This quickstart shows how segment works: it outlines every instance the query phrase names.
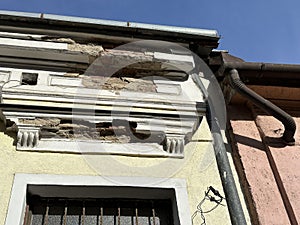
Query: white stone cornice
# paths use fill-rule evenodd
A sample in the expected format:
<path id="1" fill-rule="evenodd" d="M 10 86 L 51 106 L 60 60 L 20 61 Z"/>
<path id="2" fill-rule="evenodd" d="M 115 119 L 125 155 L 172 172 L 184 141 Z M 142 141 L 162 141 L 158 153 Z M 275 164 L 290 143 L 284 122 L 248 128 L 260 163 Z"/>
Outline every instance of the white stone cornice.
<path id="1" fill-rule="evenodd" d="M 134 84 L 134 78 L 127 80 L 133 84 L 129 89 L 121 81 L 116 80 L 117 84 L 121 84 L 121 90 L 109 89 L 99 90 L 93 87 L 94 77 L 89 80 L 91 86 L 85 87 L 81 76 L 67 76 L 61 74 L 44 71 L 17 70 L 6 68 L 2 77 L 5 84 L 2 90 L 2 101 L 0 105 L 2 112 L 6 119 L 14 122 L 17 127 L 17 150 L 79 153 L 75 146 L 84 146 L 82 153 L 93 154 L 112 154 L 165 157 L 183 157 L 185 144 L 199 126 L 200 117 L 205 115 L 206 107 L 200 91 L 194 84 L 190 78 L 184 82 L 167 80 L 152 80 L 145 81 L 137 79 L 141 83 Z M 36 85 L 22 85 L 23 73 L 33 73 L 37 78 Z M 113 136 L 106 138 L 101 132 L 107 128 L 100 126 L 104 123 L 109 124 Z M 146 92 L 139 89 L 138 85 L 150 85 Z M 128 142 L 123 142 L 123 135 L 127 136 Z M 50 124 L 54 120 L 58 120 L 57 124 Z M 115 81 L 113 80 L 107 83 L 113 85 Z M 149 149 L 146 152 L 143 148 Z M 94 85 L 98 85 L 97 80 Z"/>

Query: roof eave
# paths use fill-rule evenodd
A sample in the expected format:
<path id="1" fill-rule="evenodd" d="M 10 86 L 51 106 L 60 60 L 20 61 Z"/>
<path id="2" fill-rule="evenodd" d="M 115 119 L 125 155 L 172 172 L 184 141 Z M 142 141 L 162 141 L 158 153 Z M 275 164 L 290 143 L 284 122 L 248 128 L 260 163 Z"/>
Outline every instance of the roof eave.
<path id="1" fill-rule="evenodd" d="M 54 35 L 62 33 L 68 35 L 73 38 L 89 39 L 90 40 L 99 38 L 99 34 L 102 37 L 115 37 L 112 41 L 116 44 L 121 44 L 136 40 L 147 39 L 153 39 L 166 41 L 189 45 L 191 44 L 210 49 L 216 48 L 220 38 L 216 30 L 212 30 L 180 27 L 160 25 L 149 24 L 130 22 L 125 22 L 77 17 L 63 16 L 39 13 L 28 13 L 9 11 L 0 11 L 0 31 L 7 31 L 25 33 L 41 33 L 48 35 Z"/>

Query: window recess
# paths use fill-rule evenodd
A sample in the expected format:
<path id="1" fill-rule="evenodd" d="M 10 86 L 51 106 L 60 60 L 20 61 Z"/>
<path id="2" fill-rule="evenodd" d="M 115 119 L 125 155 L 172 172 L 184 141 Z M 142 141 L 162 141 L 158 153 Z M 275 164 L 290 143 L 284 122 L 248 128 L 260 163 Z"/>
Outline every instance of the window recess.
<path id="1" fill-rule="evenodd" d="M 100 176 L 73 176 L 42 174 L 16 174 L 13 185 L 5 225 L 9 225 L 13 224 L 20 225 L 36 225 L 43 224 L 53 225 L 60 224 L 84 225 L 94 224 L 101 225 L 101 217 L 102 219 L 102 225 L 106 225 L 108 221 L 114 221 L 108 225 L 142 225 L 140 224 L 152 225 L 155 221 L 155 225 L 192 225 L 186 186 L 186 182 L 182 179 L 177 179 L 171 178 L 167 179 L 144 177 L 108 177 L 104 178 Z M 54 222 L 48 221 L 51 216 Z M 68 217 L 74 219 L 64 219 Z"/>
<path id="2" fill-rule="evenodd" d="M 170 200 L 164 199 L 158 200 L 160 199 L 118 199 L 113 198 L 105 199 L 85 199 L 51 198 L 41 198 L 37 196 L 30 196 L 28 200 L 26 209 L 24 225 L 45 225 L 43 224 L 60 225 L 62 224 L 67 225 L 109 225 L 113 224 L 120 225 L 136 225 L 140 224 L 147 225 L 174 225 L 172 215 L 172 205 Z"/>

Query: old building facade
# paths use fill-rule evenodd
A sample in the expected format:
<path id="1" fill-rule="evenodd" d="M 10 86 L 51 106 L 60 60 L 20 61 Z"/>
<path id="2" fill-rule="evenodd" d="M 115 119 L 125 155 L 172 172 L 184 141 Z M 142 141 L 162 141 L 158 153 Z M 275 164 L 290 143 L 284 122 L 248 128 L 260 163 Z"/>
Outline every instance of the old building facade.
<path id="1" fill-rule="evenodd" d="M 298 196 L 296 189 L 290 186 L 287 180 L 297 181 L 297 172 L 293 172 L 293 178 L 288 177 L 289 169 L 280 170 L 277 162 L 273 162 L 278 149 L 287 148 L 295 154 L 292 162 L 296 164 L 299 133 L 296 129 L 297 115 L 299 109 L 298 66 L 249 64 L 223 51 L 213 50 L 218 47 L 219 37 L 217 31 L 61 16 L 42 14 L 10 12 L 0 12 L 0 20 L 1 148 L 0 224 L 40 225 L 51 224 L 125 224 L 174 225 L 219 224 L 277 224 L 296 224 L 298 203 L 291 200 L 290 195 Z M 293 117 L 273 106 L 262 107 L 260 99 L 269 98 L 290 113 Z M 261 96 L 249 96 L 244 82 Z M 288 71 L 291 78 L 284 79 L 281 74 Z M 269 195 L 267 189 L 272 191 L 274 198 Z M 272 115 L 266 116 L 261 109 Z M 267 132 L 279 130 L 272 135 Z"/>

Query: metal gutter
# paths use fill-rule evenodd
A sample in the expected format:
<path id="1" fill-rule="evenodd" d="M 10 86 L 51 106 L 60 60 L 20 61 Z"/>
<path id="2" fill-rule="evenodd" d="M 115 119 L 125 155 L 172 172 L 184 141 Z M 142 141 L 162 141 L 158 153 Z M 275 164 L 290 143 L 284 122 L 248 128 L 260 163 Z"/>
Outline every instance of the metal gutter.
<path id="1" fill-rule="evenodd" d="M 93 24 L 98 25 L 113 26 L 125 28 L 144 29 L 146 29 L 156 31 L 168 32 L 173 33 L 195 35 L 200 36 L 204 36 L 216 38 L 220 38 L 216 30 L 211 30 L 194 28 L 190 28 L 173 26 L 159 25 L 142 23 L 130 22 L 125 22 L 109 20 L 94 19 L 88 18 L 76 17 L 64 16 L 49 14 L 43 14 L 43 18 L 46 19 L 57 20 L 67 22 L 80 23 Z M 0 13 L 1 15 L 1 10 Z"/>
<path id="2" fill-rule="evenodd" d="M 180 38 L 184 41 L 184 39 L 198 41 L 202 39 L 213 40 L 216 45 L 220 37 L 216 30 L 201 29 L 195 28 L 178 27 L 174 26 L 158 25 L 141 23 L 131 22 L 125 22 L 109 20 L 105 20 L 88 18 L 77 17 L 38 13 L 26 13 L 22 12 L 6 11 L 0 10 L 0 21 L 11 21 L 24 23 L 31 22 L 44 22 L 49 21 L 48 26 L 59 25 L 69 26 L 76 27 L 78 31 L 79 31 L 83 25 L 87 28 L 95 28 L 94 31 L 96 33 L 101 32 L 101 28 L 107 29 L 115 31 L 122 31 L 131 32 L 133 37 L 137 37 L 145 35 L 158 36 L 169 37 L 169 38 L 173 37 L 173 39 Z M 34 28 L 34 23 L 30 25 Z M 2 23 L 1 25 L 6 25 Z"/>
<path id="3" fill-rule="evenodd" d="M 300 65 L 294 64 L 275 64 L 271 63 L 241 62 L 226 62 L 226 67 L 230 68 L 234 68 L 238 70 L 242 77 L 246 78 L 248 83 L 252 83 L 255 84 L 260 82 L 266 85 L 282 86 L 299 87 L 300 85 Z"/>
<path id="4" fill-rule="evenodd" d="M 213 54 L 218 56 L 211 56 L 209 64 L 211 68 L 217 68 L 218 70 L 216 74 L 217 77 L 224 77 L 224 73 L 226 69 L 237 69 L 241 78 L 245 84 L 254 85 L 276 86 L 285 87 L 293 87 L 298 88 L 300 85 L 300 64 L 279 64 L 259 62 L 246 62 L 239 58 L 233 56 L 224 52 L 213 52 Z"/>
<path id="5" fill-rule="evenodd" d="M 205 29 L 191 28 L 173 26 L 159 25 L 142 23 L 130 22 L 126 22 L 110 20 L 106 20 L 89 18 L 78 17 L 68 16 L 64 16 L 51 14 L 37 13 L 32 13 L 22 12 L 10 11 L 0 10 L 0 16 L 27 17 L 29 21 L 30 18 L 41 19 L 45 19 L 61 21 L 68 23 L 83 23 L 87 24 L 98 25 L 113 26 L 126 28 L 145 29 L 175 33 L 189 34 L 193 35 L 202 36 L 213 37 L 219 39 L 219 36 L 216 30 Z"/>
<path id="6" fill-rule="evenodd" d="M 3 15 L 17 16 L 30 17 L 35 18 L 33 17 L 37 17 L 41 14 L 40 13 L 36 13 L 24 12 L 12 11 L 4 10 L 0 10 L 0 14 Z"/>
<path id="7" fill-rule="evenodd" d="M 281 73 L 287 72 L 296 73 L 300 73 L 300 65 L 296 64 L 276 64 L 270 63 L 250 62 L 226 62 L 226 67 L 234 68 L 238 70 L 248 70 L 260 72 L 283 72 Z M 299 77 L 300 79 L 300 76 L 298 76 Z"/>
<path id="8" fill-rule="evenodd" d="M 44 38 L 70 38 L 79 43 L 100 43 L 105 48 L 112 48 L 135 41 L 144 40 L 157 40 L 175 43 L 179 44 L 185 47 L 189 48 L 197 54 L 204 58 L 208 57 L 212 50 L 218 47 L 218 42 L 220 38 L 216 30 L 180 27 L 173 26 L 159 25 L 131 22 L 125 22 L 87 18 L 75 17 L 38 13 L 29 13 L 6 11 L 0 11 L 0 32 L 6 32 L 36 35 L 44 34 Z"/>

